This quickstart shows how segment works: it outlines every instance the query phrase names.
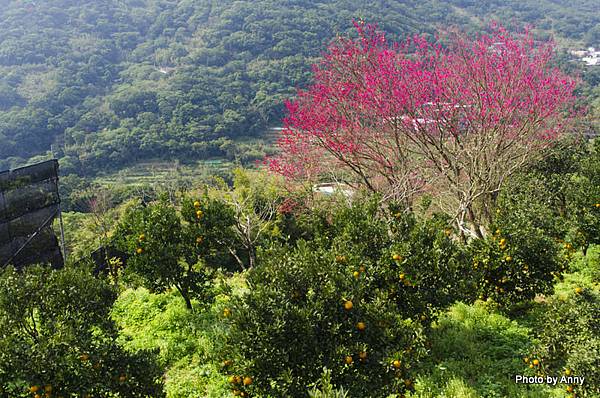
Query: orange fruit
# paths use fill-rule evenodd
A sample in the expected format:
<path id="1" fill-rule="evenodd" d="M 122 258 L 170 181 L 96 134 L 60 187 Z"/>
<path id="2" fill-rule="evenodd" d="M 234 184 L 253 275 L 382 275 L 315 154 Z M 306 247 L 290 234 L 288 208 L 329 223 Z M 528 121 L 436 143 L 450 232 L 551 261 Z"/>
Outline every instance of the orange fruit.
<path id="1" fill-rule="evenodd" d="M 125 375 L 120 375 L 119 378 L 119 382 L 123 383 L 124 382 L 128 379 L 127 378 Z"/>
<path id="2" fill-rule="evenodd" d="M 143 253 L 143 249 L 142 248 L 138 248 L 137 247 L 136 252 L 138 255 Z"/>
<path id="3" fill-rule="evenodd" d="M 535 365 L 531 364 L 530 363 L 529 368 L 534 368 L 534 366 Z"/>
<path id="4" fill-rule="evenodd" d="M 399 261 L 403 258 L 398 254 L 393 254 L 392 259 L 395 261 Z"/>
<path id="5" fill-rule="evenodd" d="M 421 315 L 420 319 L 422 320 L 420 321 L 425 321 L 426 319 L 426 315 L 422 314 L 424 315 Z"/>
<path id="6" fill-rule="evenodd" d="M 225 308 L 223 311 L 223 315 L 226 317 L 232 316 L 231 315 L 232 313 L 230 309 L 229 308 Z"/>
<path id="7" fill-rule="evenodd" d="M 394 360 L 392 363 L 393 367 L 397 369 L 399 369 L 401 366 L 401 361 L 399 360 Z"/>
<path id="8" fill-rule="evenodd" d="M 575 293 L 577 294 L 581 294 L 583 291 L 584 290 L 580 287 L 576 287 L 575 289 Z"/>
<path id="9" fill-rule="evenodd" d="M 358 322 L 356 325 L 357 329 L 360 331 L 364 331 L 366 328 L 366 324 L 363 322 Z"/>
<path id="10" fill-rule="evenodd" d="M 251 377 L 247 376 L 248 377 L 244 377 L 243 381 L 243 385 L 246 386 L 248 386 L 252 384 L 253 383 L 253 379 Z"/>
<path id="11" fill-rule="evenodd" d="M 197 210 L 196 212 L 196 216 L 197 218 L 201 218 L 203 214 L 204 213 L 200 210 Z"/>
<path id="12" fill-rule="evenodd" d="M 360 276 L 360 272 L 356 271 L 354 271 L 353 274 L 354 278 L 358 279 Z"/>
<path id="13" fill-rule="evenodd" d="M 37 394 L 36 395 L 35 393 L 34 398 L 41 398 L 41 395 Z"/>
<path id="14" fill-rule="evenodd" d="M 525 363 L 529 363 L 529 358 L 527 357 L 525 357 L 524 360 Z"/>
<path id="15" fill-rule="evenodd" d="M 532 363 L 534 366 L 538 366 L 539 365 L 539 361 L 538 359 L 534 359 L 532 362 Z"/>
<path id="16" fill-rule="evenodd" d="M 365 351 L 361 351 L 360 353 L 359 351 L 359 358 L 364 361 L 367 357 L 367 353 Z"/>
<path id="17" fill-rule="evenodd" d="M 203 238 L 204 237 L 200 236 L 196 238 L 196 242 L 197 244 L 201 244 L 203 242 Z"/>
<path id="18" fill-rule="evenodd" d="M 145 234 L 142 233 L 139 237 L 138 240 L 141 242 L 145 240 Z"/>
<path id="19" fill-rule="evenodd" d="M 572 385 L 570 385 L 566 387 L 566 391 L 570 393 L 573 392 L 574 389 Z"/>
<path id="20" fill-rule="evenodd" d="M 404 275 L 403 273 L 399 275 L 399 279 L 402 280 L 404 280 L 405 276 L 405 273 Z"/>
<path id="21" fill-rule="evenodd" d="M 38 391 L 39 389 L 39 387 L 37 386 L 32 386 L 29 388 L 30 392 L 34 393 Z"/>
<path id="22" fill-rule="evenodd" d="M 572 373 L 572 372 L 570 369 L 566 369 L 564 373 L 565 373 L 566 376 L 570 376 Z"/>
<path id="23" fill-rule="evenodd" d="M 512 261 L 512 257 L 510 256 L 506 256 L 505 259 L 506 262 L 508 262 Z"/>
<path id="24" fill-rule="evenodd" d="M 223 365 L 227 367 L 232 365 L 233 363 L 233 361 L 229 360 L 225 360 L 223 363 Z"/>
<path id="25" fill-rule="evenodd" d="M 196 209 L 198 209 L 201 205 L 202 204 L 198 201 L 195 201 L 193 204 Z"/>
<path id="26" fill-rule="evenodd" d="M 350 357 L 349 355 L 345 357 L 345 363 L 349 365 L 351 365 L 353 363 L 353 359 L 351 355 Z"/>
<path id="27" fill-rule="evenodd" d="M 47 385 L 44 387 L 44 391 L 48 393 L 52 392 L 52 385 Z"/>
<path id="28" fill-rule="evenodd" d="M 348 311 L 352 309 L 353 308 L 353 304 L 352 301 L 348 301 L 350 300 L 346 301 L 345 301 L 344 305 L 344 309 Z"/>
<path id="29" fill-rule="evenodd" d="M 231 384 L 236 384 L 236 377 L 234 376 L 229 376 L 228 378 L 228 382 Z"/>
<path id="30" fill-rule="evenodd" d="M 362 264 L 359 268 L 359 271 L 364 273 L 366 271 L 366 267 L 363 265 Z"/>

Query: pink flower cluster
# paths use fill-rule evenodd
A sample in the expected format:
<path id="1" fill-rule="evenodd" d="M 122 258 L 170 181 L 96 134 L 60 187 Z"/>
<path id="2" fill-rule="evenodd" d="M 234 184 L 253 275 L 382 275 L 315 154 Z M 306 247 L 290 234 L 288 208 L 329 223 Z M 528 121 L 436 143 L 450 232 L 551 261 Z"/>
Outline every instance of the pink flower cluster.
<path id="1" fill-rule="evenodd" d="M 428 169 L 444 151 L 435 151 L 436 146 L 443 146 L 448 156 L 456 156 L 462 150 L 476 151 L 486 146 L 513 146 L 536 151 L 558 138 L 573 116 L 575 80 L 552 66 L 553 44 L 536 42 L 528 31 L 515 35 L 495 25 L 488 34 L 481 34 L 473 39 L 459 32 L 452 32 L 432 43 L 419 36 L 412 37 L 401 43 L 391 43 L 374 26 L 357 23 L 358 39 L 338 38 L 329 48 L 321 62 L 314 66 L 314 83 L 305 90 L 299 91 L 296 100 L 287 103 L 288 116 L 284 121 L 285 127 L 278 142 L 279 154 L 266 160 L 271 170 L 291 178 L 313 178 L 329 170 L 344 169 L 376 182 L 392 175 L 405 177 L 409 174 L 420 180 L 431 176 L 414 176 L 414 169 Z"/>

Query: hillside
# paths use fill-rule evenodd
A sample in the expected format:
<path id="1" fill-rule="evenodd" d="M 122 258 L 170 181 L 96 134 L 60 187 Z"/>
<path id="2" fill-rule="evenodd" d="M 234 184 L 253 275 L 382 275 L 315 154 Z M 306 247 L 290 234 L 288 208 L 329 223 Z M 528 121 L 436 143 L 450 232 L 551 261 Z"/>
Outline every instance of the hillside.
<path id="1" fill-rule="evenodd" d="M 266 128 L 280 123 L 283 100 L 308 81 L 311 64 L 336 34 L 351 32 L 352 19 L 361 18 L 377 24 L 395 38 L 414 33 L 432 34 L 437 26 L 458 25 L 474 31 L 492 17 L 512 25 L 532 24 L 542 31 L 580 45 L 597 43 L 600 34 L 597 1 L 581 0 L 570 2 L 542 1 L 491 1 L 485 7 L 475 1 L 402 1 L 386 0 L 359 2 L 347 0 L 312 1 L 286 0 L 235 1 L 109 0 L 83 1 L 59 0 L 44 2 L 3 0 L 0 9 L 0 168 L 18 165 L 33 157 L 44 156 L 52 148 L 61 161 L 63 173 L 94 175 L 100 170 L 118 169 L 138 161 L 158 158 L 188 161 L 218 157 L 248 163 L 263 157 L 269 148 L 250 138 L 262 135 Z"/>

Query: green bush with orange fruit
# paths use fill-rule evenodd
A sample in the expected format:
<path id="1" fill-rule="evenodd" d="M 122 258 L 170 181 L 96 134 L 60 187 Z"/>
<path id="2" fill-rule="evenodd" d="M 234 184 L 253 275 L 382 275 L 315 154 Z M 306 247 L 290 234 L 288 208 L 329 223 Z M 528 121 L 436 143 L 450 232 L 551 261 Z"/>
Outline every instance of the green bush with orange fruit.
<path id="1" fill-rule="evenodd" d="M 490 233 L 483 239 L 472 240 L 468 246 L 471 257 L 471 273 L 478 281 L 477 291 L 480 299 L 491 298 L 502 305 L 509 305 L 533 299 L 537 294 L 546 294 L 552 291 L 552 286 L 554 282 L 566 268 L 569 253 L 561 242 L 540 225 L 543 221 L 536 217 L 536 212 L 523 206 L 512 205 L 509 200 L 500 202 L 500 207 L 490 228 Z"/>
<path id="2" fill-rule="evenodd" d="M 444 231 L 444 220 L 421 222 L 409 216 L 399 220 L 380 208 L 376 198 L 341 207 L 325 217 L 325 222 L 313 224 L 312 239 L 295 241 L 290 245 L 273 245 L 262 252 L 258 266 L 247 275 L 250 290 L 235 301 L 228 322 L 231 327 L 224 359 L 231 364 L 222 370 L 230 379 L 233 393 L 249 396 L 306 396 L 306 387 L 320 379 L 323 368 L 330 370 L 332 384 L 344 386 L 350 396 L 385 396 L 389 394 L 403 394 L 414 389 L 414 376 L 421 360 L 428 353 L 427 330 L 438 309 L 465 297 L 468 287 L 461 259 L 464 254 L 459 247 Z M 245 377 L 252 377 L 253 383 L 247 386 L 239 382 Z"/>
<path id="3" fill-rule="evenodd" d="M 111 307 L 117 296 L 116 290 L 105 281 L 94 278 L 88 269 L 69 268 L 57 271 L 36 265 L 19 273 L 10 267 L 0 274 L 0 387 L 0 396 L 15 397 L 70 397 L 74 396 L 113 397 L 163 397 L 162 369 L 158 367 L 154 353 L 142 350 L 135 353 L 128 352 L 117 342 L 118 330 L 109 317 Z"/>
<path id="4" fill-rule="evenodd" d="M 113 239 L 121 249 L 131 254 L 125 272 L 136 275 L 142 279 L 144 286 L 153 291 L 160 292 L 175 287 L 184 299 L 188 308 L 192 309 L 192 299 L 197 298 L 204 300 L 209 299 L 211 269 L 204 260 L 214 252 L 214 240 L 209 238 L 212 230 L 206 227 L 203 218 L 220 217 L 200 208 L 200 202 L 190 202 L 190 198 L 184 201 L 183 214 L 179 212 L 177 206 L 164 198 L 159 201 L 144 206 L 140 205 L 129 208 L 119 223 Z"/>
<path id="5" fill-rule="evenodd" d="M 600 290 L 597 284 L 586 275 L 580 272 L 565 274 L 564 280 L 556 285 L 555 294 L 536 306 L 532 311 L 535 316 L 531 317 L 538 342 L 535 348 L 534 355 L 543 361 L 543 366 L 538 370 L 544 375 L 560 375 L 585 377 L 584 385 L 562 385 L 563 388 L 571 387 L 569 392 L 574 392 L 577 397 L 600 397 Z"/>

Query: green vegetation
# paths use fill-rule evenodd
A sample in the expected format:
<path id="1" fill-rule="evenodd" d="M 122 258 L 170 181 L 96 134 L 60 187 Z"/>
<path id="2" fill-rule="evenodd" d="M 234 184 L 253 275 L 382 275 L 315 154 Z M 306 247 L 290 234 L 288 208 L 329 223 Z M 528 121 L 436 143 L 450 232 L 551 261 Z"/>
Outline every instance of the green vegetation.
<path id="1" fill-rule="evenodd" d="M 551 152 L 547 160 L 519 173 L 502 193 L 490 236 L 464 242 L 442 213 L 433 213 L 427 203 L 412 213 L 399 212 L 394 204 L 383 204 L 378 197 L 356 192 L 353 197 L 313 195 L 300 186 L 284 190 L 281 181 L 259 172 L 237 171 L 232 187 L 219 183 L 145 203 L 129 201 L 101 215 L 69 220 L 82 252 L 100 226 L 108 229 L 101 241 L 119 246 L 130 256 L 124 265 L 97 277 L 70 264 L 63 272 L 34 267 L 19 275 L 10 270 L 4 271 L 0 313 L 6 338 L 1 346 L 0 387 L 14 396 L 36 396 L 28 388 L 49 385 L 63 396 L 88 393 L 94 396 L 151 396 L 264 397 L 551 397 L 594 397 L 599 395 L 600 246 L 590 241 L 584 246 L 570 240 L 583 225 L 578 213 L 568 211 L 588 193 L 569 188 L 581 181 L 586 172 L 577 166 L 592 164 L 597 156 L 594 145 L 570 146 L 572 152 Z M 529 385 L 514 383 L 515 376 L 585 376 L 585 384 Z M 32 337 L 32 324 L 44 338 L 30 346 L 18 343 Z M 250 230 L 260 234 L 240 235 L 241 221 L 250 219 Z M 104 373 L 95 371 L 94 360 L 107 365 Z M 553 168 L 540 180 L 540 167 Z M 97 216 L 113 220 L 102 225 Z M 562 210 L 556 204 L 557 197 L 564 201 Z M 159 372 L 164 374 L 164 386 L 159 383 Z M 543 203 L 535 195 L 549 195 Z M 109 376 L 114 383 L 100 383 Z M 28 366 L 34 355 L 36 367 Z"/>
<path id="2" fill-rule="evenodd" d="M 534 1 L 406 1 L 389 0 L 359 3 L 347 0 L 297 1 L 252 0 L 232 1 L 105 0 L 36 2 L 29 0 L 9 0 L 0 8 L 0 170 L 44 157 L 51 148 L 60 159 L 63 174 L 95 175 L 107 170 L 116 170 L 153 159 L 176 160 L 193 164 L 197 160 L 218 157 L 248 165 L 261 159 L 271 151 L 262 138 L 267 128 L 281 124 L 283 101 L 309 82 L 311 65 L 335 36 L 352 31 L 352 18 L 376 23 L 394 39 L 417 33 L 432 36 L 438 26 L 457 25 L 475 32 L 492 19 L 520 26 L 532 23 L 541 35 L 553 34 L 568 46 L 598 45 L 599 22 L 594 0 L 578 0 L 574 2 Z M 589 85 L 582 90 L 592 104 L 599 98 L 597 73 L 589 69 L 583 75 Z"/>
<path id="3" fill-rule="evenodd" d="M 68 268 L 60 271 L 53 271 L 45 267 L 36 267 L 28 269 L 21 274 L 10 268 L 3 271 L 0 277 L 0 331 L 3 337 L 0 343 L 0 390 L 4 396 L 19 397 L 32 397 L 28 392 L 56 396 L 67 395 L 108 397 L 115 393 L 128 397 L 163 396 L 160 369 L 157 365 L 153 353 L 144 349 L 133 352 L 126 351 L 117 341 L 118 331 L 108 316 L 118 292 L 106 283 L 95 279 L 87 269 Z"/>
<path id="4" fill-rule="evenodd" d="M 309 66 L 331 38 L 350 29 L 352 18 L 366 18 L 396 38 L 411 33 L 433 34 L 435 25 L 457 24 L 473 31 L 481 29 L 490 18 L 535 24 L 537 34 L 556 34 L 562 44 L 596 44 L 598 19 L 593 0 L 561 1 L 407 1 L 385 0 L 364 4 L 350 0 L 306 1 L 119 0 L 34 2 L 10 0 L 0 11 L 0 169 L 42 158 L 53 145 L 64 173 L 60 185 L 69 259 L 62 271 L 36 265 L 17 273 L 11 266 L 0 272 L 0 396 L 27 398 L 137 397 L 376 398 L 489 398 L 493 397 L 594 398 L 600 395 L 600 141 L 567 138 L 539 154 L 540 160 L 508 177 L 494 197 L 478 236 L 465 236 L 433 196 L 419 194 L 410 208 L 380 195 L 347 188 L 331 194 L 317 193 L 311 183 L 287 181 L 261 170 L 234 167 L 250 165 L 272 151 L 264 132 L 281 121 L 283 100 L 310 80 Z M 578 127 L 586 134 L 598 122 L 600 74 L 590 69 L 582 75 L 581 102 L 591 104 L 591 122 Z M 585 376 L 584 384 L 531 385 L 515 383 L 515 376 Z M 101 246 L 112 250 L 103 259 L 91 256 Z M 557 61 L 575 70 L 564 56 Z"/>
<path id="5" fill-rule="evenodd" d="M 433 328 L 431 353 L 429 366 L 418 383 L 418 397 L 486 397 L 491 396 L 514 397 L 552 397 L 550 389 L 540 385 L 534 386 L 528 391 L 514 382 L 515 375 L 525 374 L 530 375 L 534 374 L 523 361 L 531 349 L 533 333 L 527 328 L 499 313 L 491 302 L 478 302 L 474 305 L 456 304 L 443 314 Z"/>

